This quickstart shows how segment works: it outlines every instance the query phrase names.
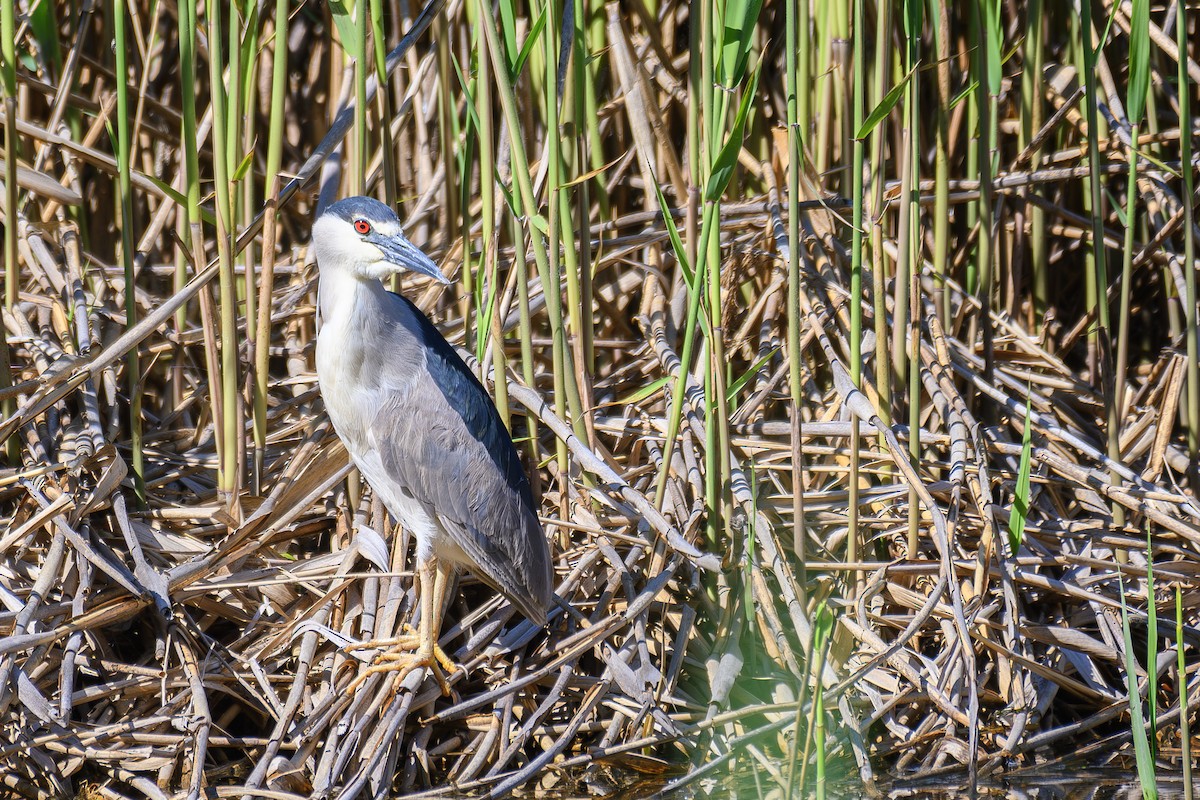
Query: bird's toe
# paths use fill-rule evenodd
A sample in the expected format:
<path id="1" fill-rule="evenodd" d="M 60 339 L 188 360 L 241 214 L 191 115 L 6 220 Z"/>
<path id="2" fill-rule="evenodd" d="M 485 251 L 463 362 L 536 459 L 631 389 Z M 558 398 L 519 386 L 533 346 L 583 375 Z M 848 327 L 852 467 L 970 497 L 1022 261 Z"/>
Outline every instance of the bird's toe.
<path id="1" fill-rule="evenodd" d="M 348 693 L 355 693 L 369 677 L 376 674 L 393 673 L 397 675 L 397 682 L 416 669 L 426 669 L 437 680 L 443 696 L 450 696 L 451 688 L 447 676 L 452 676 L 460 669 L 438 644 L 433 644 L 432 649 L 422 646 L 421 637 L 415 633 L 381 640 L 372 640 L 348 646 L 349 651 L 378 649 L 348 687 Z"/>

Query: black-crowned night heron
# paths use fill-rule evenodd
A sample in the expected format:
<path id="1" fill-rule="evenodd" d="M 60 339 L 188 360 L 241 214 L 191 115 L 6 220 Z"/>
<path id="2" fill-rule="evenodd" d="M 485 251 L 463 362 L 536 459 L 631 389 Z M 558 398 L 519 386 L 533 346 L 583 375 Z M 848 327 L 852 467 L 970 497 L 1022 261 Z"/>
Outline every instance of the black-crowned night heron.
<path id="1" fill-rule="evenodd" d="M 321 320 L 316 357 L 319 384 L 329 417 L 355 464 L 396 520 L 415 535 L 420 611 L 418 635 L 392 640 L 417 652 L 402 657 L 401 671 L 427 666 L 447 690 L 437 664 L 450 668 L 437 646 L 446 589 L 456 567 L 464 567 L 509 599 L 533 623 L 544 624 L 552 590 L 549 548 L 535 510 L 530 486 L 509 435 L 487 391 L 436 328 L 410 301 L 385 289 L 379 279 L 407 269 L 448 284 L 434 263 L 404 236 L 397 215 L 383 203 L 363 196 L 332 203 L 318 218 L 311 232 L 320 274 L 318 295 Z"/>

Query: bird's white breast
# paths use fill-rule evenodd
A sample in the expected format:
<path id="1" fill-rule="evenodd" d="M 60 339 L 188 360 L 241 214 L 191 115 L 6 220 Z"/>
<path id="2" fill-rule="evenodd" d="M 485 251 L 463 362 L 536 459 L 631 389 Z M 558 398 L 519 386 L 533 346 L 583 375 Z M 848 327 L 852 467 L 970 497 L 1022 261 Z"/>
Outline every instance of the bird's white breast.
<path id="1" fill-rule="evenodd" d="M 384 467 L 372 430 L 376 415 L 384 408 L 403 408 L 405 401 L 395 402 L 395 395 L 411 394 L 415 368 L 403 369 L 396 359 L 425 358 L 423 353 L 399 352 L 378 335 L 385 309 L 377 306 L 389 297 L 381 287 L 345 275 L 328 281 L 322 275 L 321 292 L 322 323 L 316 346 L 316 368 L 322 396 L 329 416 L 351 459 L 397 521 L 417 537 L 419 559 L 432 555 L 440 529 L 421 504 Z"/>

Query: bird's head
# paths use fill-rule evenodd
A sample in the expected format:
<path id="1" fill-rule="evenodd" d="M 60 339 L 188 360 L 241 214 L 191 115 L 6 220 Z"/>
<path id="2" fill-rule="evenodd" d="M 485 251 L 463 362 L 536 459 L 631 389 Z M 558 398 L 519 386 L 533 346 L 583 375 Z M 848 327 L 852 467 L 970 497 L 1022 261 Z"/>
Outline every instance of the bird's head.
<path id="1" fill-rule="evenodd" d="M 445 284 L 453 283 L 442 275 L 436 264 L 404 236 L 398 216 L 387 205 L 369 197 L 358 196 L 341 200 L 327 207 L 314 224 L 312 238 L 319 267 L 323 271 L 341 271 L 358 277 L 379 279 L 404 270 L 426 275 Z"/>

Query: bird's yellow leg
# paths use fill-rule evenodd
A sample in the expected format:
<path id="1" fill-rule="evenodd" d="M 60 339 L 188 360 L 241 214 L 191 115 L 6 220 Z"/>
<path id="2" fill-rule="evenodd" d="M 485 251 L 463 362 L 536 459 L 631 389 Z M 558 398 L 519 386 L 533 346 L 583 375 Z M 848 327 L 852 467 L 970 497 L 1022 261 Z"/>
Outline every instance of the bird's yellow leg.
<path id="1" fill-rule="evenodd" d="M 373 640 L 348 646 L 348 650 L 388 648 L 375 657 L 374 662 L 363 670 L 350 685 L 349 690 L 352 694 L 370 675 L 386 672 L 399 672 L 401 679 L 416 668 L 427 667 L 433 674 L 445 696 L 450 696 L 450 688 L 443 672 L 452 673 L 458 668 L 437 643 L 447 586 L 453 567 L 443 563 L 434 556 L 418 566 L 417 575 L 421 606 L 418 632 L 387 639 Z"/>
<path id="2" fill-rule="evenodd" d="M 433 656 L 447 673 L 452 673 L 458 668 L 437 643 L 440 634 L 448 587 L 454 569 L 451 565 L 433 556 L 434 578 L 429 610 L 430 616 L 428 626 L 420 633 L 423 637 L 421 651 Z M 444 693 L 448 696 L 449 692 L 443 678 L 438 678 L 443 682 Z M 426 608 L 423 602 L 422 613 L 422 623 L 424 623 Z"/>

